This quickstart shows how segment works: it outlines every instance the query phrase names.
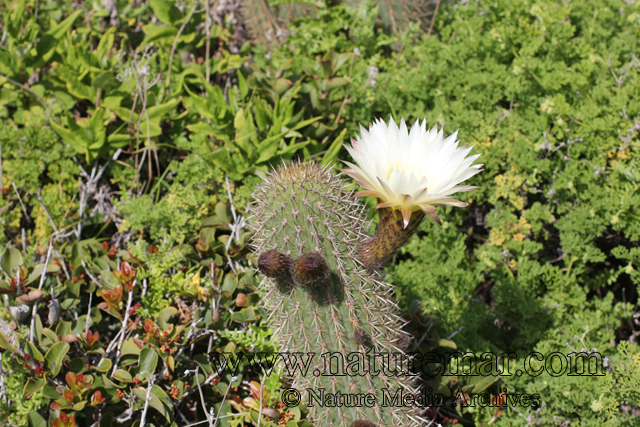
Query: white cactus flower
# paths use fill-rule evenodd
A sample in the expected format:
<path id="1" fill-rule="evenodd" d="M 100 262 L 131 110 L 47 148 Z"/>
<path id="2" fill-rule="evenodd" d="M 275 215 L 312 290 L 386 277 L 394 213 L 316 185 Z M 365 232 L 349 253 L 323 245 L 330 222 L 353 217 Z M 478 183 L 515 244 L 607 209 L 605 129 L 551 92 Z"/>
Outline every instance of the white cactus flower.
<path id="1" fill-rule="evenodd" d="M 436 213 L 436 206 L 448 205 L 463 207 L 469 205 L 451 197 L 455 193 L 469 191 L 478 187 L 460 184 L 481 171 L 482 164 L 471 165 L 481 154 L 467 157 L 473 147 L 464 146 L 458 147 L 457 131 L 445 139 L 442 129 L 438 130 L 436 126 L 427 131 L 425 119 L 421 125 L 417 119 L 409 131 L 403 118 L 399 127 L 391 117 L 388 125 L 381 120 L 374 122 L 368 131 L 361 126 L 361 135 L 357 140 L 352 139 L 352 146 L 345 146 L 357 164 L 344 161 L 351 169 L 342 170 L 367 190 L 358 192 L 356 196 L 377 196 L 381 201 L 375 208 L 390 207 L 401 211 L 406 229 L 412 212 L 420 210 L 441 225 L 440 219 Z"/>

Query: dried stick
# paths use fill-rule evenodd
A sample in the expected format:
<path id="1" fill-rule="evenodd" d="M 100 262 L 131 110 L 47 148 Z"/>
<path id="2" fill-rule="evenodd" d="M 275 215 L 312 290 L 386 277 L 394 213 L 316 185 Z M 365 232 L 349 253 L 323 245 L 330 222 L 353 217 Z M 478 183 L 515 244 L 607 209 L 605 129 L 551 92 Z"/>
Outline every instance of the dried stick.
<path id="1" fill-rule="evenodd" d="M 81 259 L 81 264 L 88 275 L 92 281 L 98 288 L 102 288 L 103 286 L 101 283 L 100 284 L 93 274 L 90 271 L 84 259 Z"/>
<path id="2" fill-rule="evenodd" d="M 199 380 L 199 370 L 200 366 L 198 364 L 195 371 L 196 381 L 199 392 L 201 403 L 203 407 L 203 410 L 208 421 L 210 427 L 214 427 L 214 425 L 206 408 L 206 404 L 205 403 L 204 398 Z"/>
<path id="3" fill-rule="evenodd" d="M 15 182 L 12 182 L 13 188 L 14 186 L 14 191 L 15 191 L 26 218 L 29 223 L 31 222 L 31 218 L 28 216 L 27 212 L 20 195 L 16 187 Z M 1 182 L 2 177 L 0 171 L 0 184 Z M 1 156 L 0 158 L 0 163 L 1 161 Z"/>
<path id="4" fill-rule="evenodd" d="M 184 21 L 174 39 L 170 53 L 169 65 L 168 69 L 167 78 L 167 94 L 169 94 L 171 90 L 171 80 L 172 64 L 174 55 L 178 40 L 184 29 L 190 20 L 196 8 L 199 1 L 195 0 L 193 5 L 186 20 Z"/>
<path id="5" fill-rule="evenodd" d="M 37 191 L 38 200 L 42 207 L 50 223 L 56 234 L 59 232 L 59 231 L 53 220 L 46 207 L 41 196 L 41 189 L 40 187 Z"/>
<path id="6" fill-rule="evenodd" d="M 128 301 L 123 322 L 122 330 L 121 331 L 122 333 L 118 342 L 116 357 L 116 362 L 115 360 L 112 376 L 117 369 L 119 361 L 121 354 L 121 350 L 122 344 L 127 333 L 125 333 L 129 316 L 130 307 L 132 302 L 133 290 L 135 287 L 137 278 L 136 280 L 135 278 L 130 292 L 129 293 Z"/>
<path id="7" fill-rule="evenodd" d="M 7 397 L 6 397 L 5 376 L 4 371 L 2 367 L 2 354 L 0 351 L 0 399 L 4 401 L 6 406 L 6 401 Z"/>
<path id="8" fill-rule="evenodd" d="M 146 414 L 149 406 L 150 401 L 151 391 L 153 385 L 154 375 L 150 375 L 149 381 L 146 393 L 145 404 L 143 411 L 141 416 L 140 427 L 144 427 L 145 423 Z"/>
<path id="9" fill-rule="evenodd" d="M 433 16 L 430 23 L 427 36 L 430 36 L 433 28 L 436 17 L 438 12 L 440 1 L 441 0 L 437 0 L 437 1 Z"/>
<path id="10" fill-rule="evenodd" d="M 61 265 L 67 279 L 70 279 L 70 276 L 65 264 L 64 260 L 61 255 L 56 249 L 55 252 L 55 256 L 56 254 L 60 261 L 60 265 Z"/>
<path id="11" fill-rule="evenodd" d="M 89 329 L 90 317 L 91 316 L 92 300 L 93 293 L 90 293 L 89 296 L 89 300 L 87 314 L 85 329 L 85 335 L 86 335 Z"/>
<path id="12" fill-rule="evenodd" d="M 211 25 L 210 6 L 210 0 L 205 0 L 205 9 L 206 17 L 205 21 L 206 41 L 205 46 L 206 52 L 205 50 L 206 77 L 206 81 L 208 84 L 210 77 L 210 41 L 211 37 L 210 30 Z M 0 176 L 0 183 L 1 181 L 1 174 Z"/>
<path id="13" fill-rule="evenodd" d="M 42 273 L 39 285 L 38 290 L 42 289 L 44 282 L 46 278 L 46 273 L 48 266 L 49 261 L 53 247 L 52 242 L 52 238 L 49 243 L 49 246 L 45 262 L 44 269 Z M 33 339 L 35 327 L 35 318 L 37 310 L 37 301 L 35 301 L 32 310 L 32 317 L 29 337 L 29 341 L 33 344 Z"/>
<path id="14" fill-rule="evenodd" d="M 222 408 L 226 399 L 231 388 L 231 384 L 233 384 L 237 379 L 237 377 L 235 376 L 233 377 L 232 377 L 225 393 L 225 395 L 224 395 L 220 405 L 220 408 Z M 216 417 L 215 423 L 214 423 L 213 427 L 215 427 L 217 426 L 220 419 L 219 417 Z"/>
<path id="15" fill-rule="evenodd" d="M 3 180 L 2 161 L 2 155 L 1 142 L 0 145 L 0 187 L 3 187 Z M 4 192 L 0 191 L 0 200 L 4 199 L 3 198 L 3 193 Z M 2 41 L 4 41 L 4 36 L 6 36 L 6 30 L 5 30 Z M 1 370 L 1 366 L 0 368 Z"/>

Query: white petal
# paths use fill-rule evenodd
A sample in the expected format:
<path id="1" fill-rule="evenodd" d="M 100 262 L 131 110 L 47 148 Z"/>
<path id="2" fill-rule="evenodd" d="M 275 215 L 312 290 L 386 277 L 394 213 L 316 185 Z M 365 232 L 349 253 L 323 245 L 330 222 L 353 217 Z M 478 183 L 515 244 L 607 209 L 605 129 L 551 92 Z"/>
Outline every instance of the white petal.
<path id="1" fill-rule="evenodd" d="M 469 191 L 477 187 L 459 184 L 481 171 L 481 165 L 471 165 L 480 155 L 468 156 L 473 147 L 459 145 L 456 132 L 445 138 L 443 130 L 435 126 L 427 130 L 426 119 L 421 122 L 416 120 L 409 129 L 403 117 L 398 124 L 391 117 L 387 125 L 381 118 L 373 121 L 368 130 L 360 125 L 360 136 L 352 140 L 351 146 L 345 146 L 356 163 L 344 162 L 352 169 L 351 176 L 357 176 L 358 182 L 369 190 L 378 193 L 382 204 L 391 204 L 399 209 L 424 210 L 425 206 L 446 204 L 461 206 L 465 204 L 450 197 L 455 193 Z"/>

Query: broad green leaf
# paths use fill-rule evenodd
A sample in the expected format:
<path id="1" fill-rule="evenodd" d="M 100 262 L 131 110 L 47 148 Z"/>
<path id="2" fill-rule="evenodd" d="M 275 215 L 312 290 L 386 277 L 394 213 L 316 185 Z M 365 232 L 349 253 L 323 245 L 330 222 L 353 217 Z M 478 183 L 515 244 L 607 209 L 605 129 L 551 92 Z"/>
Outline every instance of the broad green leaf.
<path id="1" fill-rule="evenodd" d="M 42 388 L 46 384 L 46 380 L 42 378 L 34 379 L 36 378 L 28 378 L 27 382 L 23 389 L 23 394 L 25 398 L 29 398 L 36 392 Z"/>
<path id="2" fill-rule="evenodd" d="M 34 360 L 38 363 L 40 363 L 44 361 L 44 359 L 42 355 L 39 350 L 35 347 L 35 345 L 30 342 L 27 342 L 28 350 L 29 348 L 29 353 Z"/>
<path id="3" fill-rule="evenodd" d="M 14 248 L 6 249 L 5 250 L 2 255 L 2 259 L 0 262 L 0 266 L 2 269 L 8 276 L 13 277 L 14 275 L 13 270 L 16 270 L 19 266 L 23 265 L 23 259 L 20 251 Z"/>
<path id="4" fill-rule="evenodd" d="M 110 148 L 121 148 L 127 146 L 131 141 L 131 136 L 127 134 L 110 134 L 107 138 L 107 142 Z"/>
<path id="5" fill-rule="evenodd" d="M 157 324 L 162 330 L 166 330 L 168 325 L 167 320 L 179 312 L 175 307 L 167 307 L 160 311 L 156 317 L 155 320 Z"/>
<path id="6" fill-rule="evenodd" d="M 169 421 L 171 419 L 173 412 L 173 408 L 163 390 L 158 386 L 153 384 L 149 397 L 149 406 L 156 410 Z M 143 402 L 146 402 L 147 395 L 147 391 L 145 388 L 137 387 L 132 390 L 135 396 Z"/>
<path id="7" fill-rule="evenodd" d="M 148 108 L 148 114 L 150 120 L 159 122 L 164 116 L 175 108 L 176 108 L 180 101 L 179 99 L 174 99 L 163 104 L 155 106 Z"/>
<path id="8" fill-rule="evenodd" d="M 451 348 L 453 349 L 457 349 L 457 345 L 453 341 L 445 339 L 439 339 L 438 342 L 438 346 L 443 347 Z"/>
<path id="9" fill-rule="evenodd" d="M 117 369 L 113 375 L 114 378 L 120 381 L 127 382 L 133 382 L 131 374 L 127 371 L 122 369 Z"/>
<path id="10" fill-rule="evenodd" d="M 163 22 L 170 25 L 181 19 L 182 15 L 179 10 L 176 6 L 174 1 L 166 0 L 149 0 L 149 5 L 158 19 Z"/>
<path id="11" fill-rule="evenodd" d="M 0 348 L 2 348 L 5 350 L 15 353 L 17 352 L 16 348 L 11 345 L 5 336 L 4 333 L 0 332 Z"/>
<path id="12" fill-rule="evenodd" d="M 173 39 L 177 34 L 178 29 L 172 26 L 168 27 L 161 25 L 149 24 L 143 26 L 143 30 L 145 34 L 145 37 L 141 44 L 143 46 L 149 43 L 155 42 L 164 41 L 171 43 Z"/>
<path id="13" fill-rule="evenodd" d="M 31 413 L 27 414 L 27 419 L 28 427 L 47 427 L 47 424 L 43 417 L 36 412 L 29 412 Z"/>
<path id="14" fill-rule="evenodd" d="M 344 138 L 348 129 L 345 127 L 332 143 L 324 155 L 320 164 L 320 165 L 324 166 L 330 163 L 336 159 L 343 145 Z"/>
<path id="15" fill-rule="evenodd" d="M 238 322 L 238 323 L 251 322 L 258 320 L 260 316 L 254 309 L 254 307 L 248 307 L 239 311 L 235 311 L 231 316 L 231 320 Z"/>
<path id="16" fill-rule="evenodd" d="M 94 78 L 92 82 L 92 86 L 96 89 L 108 90 L 119 86 L 121 84 L 115 78 L 111 71 L 105 71 Z"/>
<path id="17" fill-rule="evenodd" d="M 70 347 L 68 343 L 60 341 L 52 345 L 52 346 L 46 354 L 44 358 L 46 366 L 53 376 L 55 376 L 59 373 L 61 366 L 63 360 L 69 350 Z"/>
<path id="18" fill-rule="evenodd" d="M 115 34 L 117 27 L 113 26 L 108 29 L 100 38 L 100 41 L 94 53 L 94 55 L 100 63 L 100 67 L 105 67 L 108 62 L 111 50 L 115 40 Z"/>
<path id="19" fill-rule="evenodd" d="M 68 144 L 78 153 L 87 154 L 87 148 L 84 140 L 79 137 L 76 132 L 74 132 L 60 125 L 53 120 L 49 123 L 56 133 L 61 137 L 64 142 Z"/>
<path id="20" fill-rule="evenodd" d="M 154 372 L 156 368 L 158 360 L 158 355 L 156 351 L 152 348 L 147 347 L 142 349 L 139 356 L 139 362 L 138 373 L 142 376 L 145 374 L 150 374 Z"/>
<path id="21" fill-rule="evenodd" d="M 186 126 L 188 130 L 192 131 L 191 132 L 203 135 L 210 135 L 215 133 L 216 131 L 210 124 L 206 123 L 197 123 Z"/>
<path id="22" fill-rule="evenodd" d="M 314 118 L 302 121 L 298 123 L 292 128 L 290 129 L 294 130 L 297 130 L 307 126 L 321 119 L 322 117 L 319 116 Z"/>
<path id="23" fill-rule="evenodd" d="M 102 372 L 107 372 L 111 369 L 112 365 L 112 361 L 110 359 L 106 358 L 107 359 L 102 360 L 102 362 L 99 366 L 95 367 L 94 367 L 97 371 Z"/>
<path id="24" fill-rule="evenodd" d="M 25 280 L 24 285 L 30 284 L 36 280 L 40 278 L 44 269 L 44 263 L 40 263 L 35 266 L 32 271 L 29 275 Z M 47 267 L 47 273 L 56 273 L 60 271 L 60 266 L 49 263 Z"/>
<path id="25" fill-rule="evenodd" d="M 59 65 L 55 70 L 59 78 L 65 82 L 69 94 L 79 99 L 85 99 L 95 101 L 96 97 L 95 87 L 86 85 L 81 82 L 76 73 L 69 68 L 63 65 Z"/>
<path id="26" fill-rule="evenodd" d="M 84 11 L 83 9 L 78 9 L 63 21 L 53 27 L 46 33 L 42 35 L 35 49 L 35 62 L 29 65 L 35 68 L 41 67 L 50 61 L 55 51 L 55 48 L 62 37 L 67 33 L 68 33 L 75 21 Z"/>
<path id="27" fill-rule="evenodd" d="M 349 80 L 343 77 L 336 77 L 334 78 L 333 78 L 327 82 L 325 87 L 327 91 L 331 91 L 338 88 L 349 84 L 350 82 Z"/>
<path id="28" fill-rule="evenodd" d="M 298 150 L 301 149 L 310 143 L 310 140 L 298 143 L 289 145 L 289 146 L 282 150 L 278 151 L 277 155 L 280 156 L 294 153 Z"/>
<path id="29" fill-rule="evenodd" d="M 124 355 L 128 354 L 139 355 L 141 350 L 138 346 L 133 340 L 133 338 L 131 338 L 124 341 L 121 350 L 121 354 Z"/>
<path id="30" fill-rule="evenodd" d="M 290 88 L 293 84 L 289 79 L 281 78 L 279 79 L 278 79 L 274 82 L 273 87 L 277 94 L 280 95 Z"/>

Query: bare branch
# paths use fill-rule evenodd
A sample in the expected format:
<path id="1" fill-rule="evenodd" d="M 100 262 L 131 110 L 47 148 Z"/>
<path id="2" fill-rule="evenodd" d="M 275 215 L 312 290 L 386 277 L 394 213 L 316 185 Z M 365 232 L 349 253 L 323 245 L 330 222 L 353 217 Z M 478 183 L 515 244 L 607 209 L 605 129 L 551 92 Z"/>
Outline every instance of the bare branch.
<path id="1" fill-rule="evenodd" d="M 50 239 L 49 246 L 45 262 L 44 269 L 42 273 L 39 285 L 38 290 L 42 289 L 44 282 L 46 278 L 46 274 L 53 247 L 52 242 L 54 240 Z M 32 316 L 30 331 L 29 336 L 29 341 L 33 344 L 33 339 L 35 327 L 35 318 L 37 310 L 37 301 L 33 303 Z M 51 298 L 54 298 L 53 294 Z"/>
<path id="2" fill-rule="evenodd" d="M 50 223 L 50 224 L 55 232 L 56 234 L 59 231 L 53 220 L 46 207 L 41 196 L 41 189 L 40 187 L 37 191 L 37 196 L 40 203 Z"/>
<path id="3" fill-rule="evenodd" d="M 128 301 L 123 322 L 120 339 L 119 338 L 117 349 L 116 357 L 113 370 L 112 377 L 117 369 L 119 361 L 121 354 L 121 350 L 122 344 L 126 335 L 126 330 L 127 324 L 129 317 L 129 313 L 131 306 L 132 302 L 133 290 L 135 287 L 137 278 L 136 280 L 135 278 L 130 292 L 129 293 Z"/>

